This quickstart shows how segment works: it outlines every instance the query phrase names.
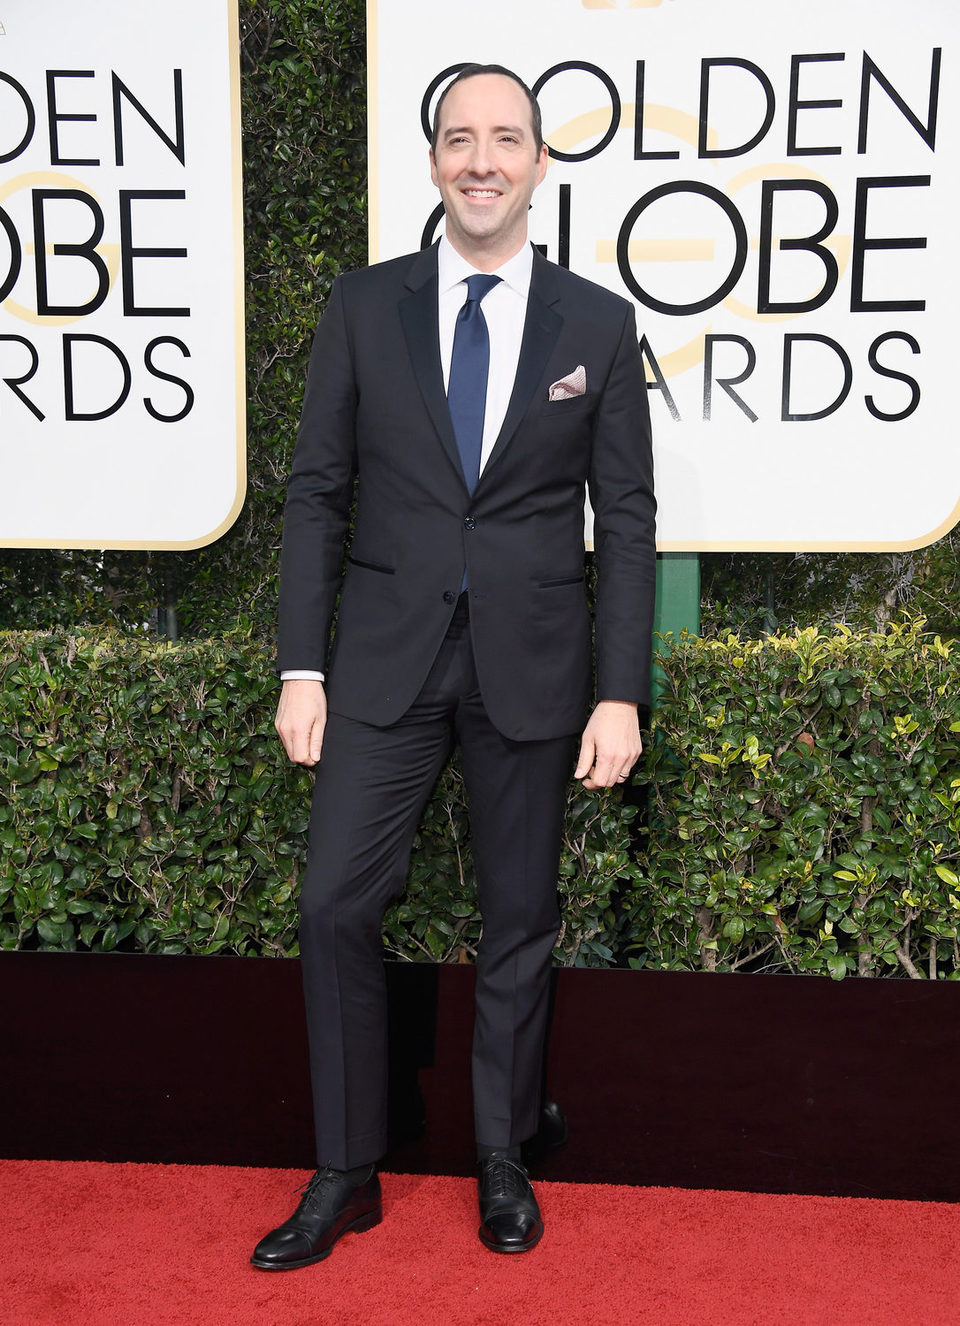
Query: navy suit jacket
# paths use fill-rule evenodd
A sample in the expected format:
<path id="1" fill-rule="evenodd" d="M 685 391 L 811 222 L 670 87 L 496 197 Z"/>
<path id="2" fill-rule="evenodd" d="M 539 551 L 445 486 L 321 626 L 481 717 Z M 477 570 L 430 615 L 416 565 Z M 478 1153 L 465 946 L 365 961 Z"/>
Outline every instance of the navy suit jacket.
<path id="1" fill-rule="evenodd" d="M 594 544 L 598 575 L 595 633 L 597 699 L 648 701 L 655 580 L 655 502 L 647 394 L 631 304 L 612 293 L 548 262 L 535 251 L 520 358 L 506 418 L 472 497 L 466 488 L 444 392 L 439 351 L 437 256 L 435 247 L 337 278 L 314 341 L 284 520 L 278 667 L 325 671 L 330 709 L 380 727 L 398 721 L 420 691 L 448 626 L 466 568 L 470 594 L 470 627 L 480 687 L 488 714 L 501 733 L 518 740 L 545 739 L 581 729 L 591 691 L 591 627 L 584 579 L 583 506 L 587 488 L 595 515 Z M 585 395 L 551 403 L 548 388 L 580 365 L 587 371 Z M 355 525 L 343 576 L 343 550 L 356 483 Z M 339 592 L 339 612 L 332 647 L 329 635 Z"/>

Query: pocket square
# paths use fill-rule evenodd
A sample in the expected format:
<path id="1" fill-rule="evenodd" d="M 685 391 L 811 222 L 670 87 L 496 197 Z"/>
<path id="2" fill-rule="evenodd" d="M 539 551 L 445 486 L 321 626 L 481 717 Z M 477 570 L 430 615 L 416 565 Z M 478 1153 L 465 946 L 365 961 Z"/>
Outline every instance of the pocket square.
<path id="1" fill-rule="evenodd" d="M 586 390 L 586 373 L 583 365 L 578 365 L 573 371 L 550 386 L 548 396 L 549 401 L 560 401 L 584 395 Z"/>

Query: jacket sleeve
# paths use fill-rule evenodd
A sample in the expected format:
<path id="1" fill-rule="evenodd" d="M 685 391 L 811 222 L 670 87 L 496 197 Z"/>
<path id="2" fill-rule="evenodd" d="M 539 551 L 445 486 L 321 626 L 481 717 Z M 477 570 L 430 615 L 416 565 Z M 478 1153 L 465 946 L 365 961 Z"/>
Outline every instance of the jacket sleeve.
<path id="1" fill-rule="evenodd" d="M 620 341 L 601 398 L 595 428 L 589 489 L 594 515 L 594 546 L 598 577 L 595 629 L 598 699 L 649 703 L 653 620 L 656 582 L 655 502 L 651 432 L 645 376 L 637 339 L 634 309 L 627 305 Z"/>
<path id="2" fill-rule="evenodd" d="M 301 418 L 288 486 L 283 525 L 277 670 L 326 670 L 333 612 L 341 580 L 344 540 L 348 526 L 356 468 L 356 433 L 357 389 L 349 339 L 342 281 L 337 277 L 312 346 Z"/>

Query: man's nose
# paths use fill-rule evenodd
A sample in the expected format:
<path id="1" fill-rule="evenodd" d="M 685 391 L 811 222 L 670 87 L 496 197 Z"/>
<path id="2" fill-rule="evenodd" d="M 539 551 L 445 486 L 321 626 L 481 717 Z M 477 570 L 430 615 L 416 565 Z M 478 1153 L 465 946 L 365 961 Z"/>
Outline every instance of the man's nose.
<path id="1" fill-rule="evenodd" d="M 493 169 L 489 145 L 484 142 L 478 140 L 474 145 L 469 164 L 470 172 L 477 176 L 487 176 Z"/>

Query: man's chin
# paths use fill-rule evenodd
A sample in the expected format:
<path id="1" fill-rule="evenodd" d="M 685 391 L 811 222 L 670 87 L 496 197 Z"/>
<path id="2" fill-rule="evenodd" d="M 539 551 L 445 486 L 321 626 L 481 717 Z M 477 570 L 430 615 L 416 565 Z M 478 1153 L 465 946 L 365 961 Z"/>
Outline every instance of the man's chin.
<path id="1" fill-rule="evenodd" d="M 489 241 L 496 238 L 506 231 L 501 218 L 492 212 L 483 214 L 457 218 L 457 228 L 466 241 L 476 243 Z"/>
<path id="2" fill-rule="evenodd" d="M 499 228 L 502 223 L 498 210 L 493 207 L 482 206 L 484 207 L 471 207 L 465 211 L 457 218 L 465 234 L 486 234 Z"/>

